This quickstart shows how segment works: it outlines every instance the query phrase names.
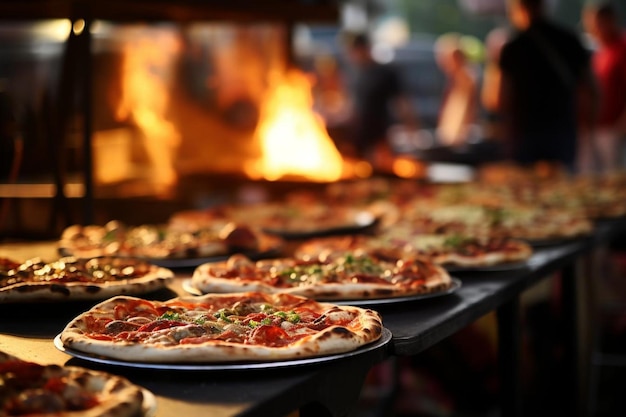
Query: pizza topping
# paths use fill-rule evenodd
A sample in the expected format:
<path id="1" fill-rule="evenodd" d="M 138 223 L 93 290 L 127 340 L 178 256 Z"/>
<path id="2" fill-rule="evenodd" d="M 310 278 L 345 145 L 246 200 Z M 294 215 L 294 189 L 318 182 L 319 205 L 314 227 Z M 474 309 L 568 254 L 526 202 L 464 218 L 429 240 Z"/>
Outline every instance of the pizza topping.
<path id="1" fill-rule="evenodd" d="M 250 261 L 246 263 L 237 263 L 234 268 L 228 269 L 218 265 L 210 267 L 210 271 L 215 277 L 241 280 L 252 278 L 283 288 L 303 286 L 303 287 L 327 283 L 340 283 L 344 282 L 363 283 L 374 283 L 387 284 L 397 281 L 396 277 L 403 265 L 396 260 L 392 262 L 378 259 L 371 255 L 361 252 L 338 253 L 326 254 L 316 259 L 302 261 L 298 260 L 275 261 L 274 267 L 267 269 L 262 266 L 256 267 L 254 263 Z"/>
<path id="2" fill-rule="evenodd" d="M 12 259 L 4 257 L 0 257 L 0 273 L 8 271 L 14 269 L 18 268 L 20 265 L 20 263 Z"/>

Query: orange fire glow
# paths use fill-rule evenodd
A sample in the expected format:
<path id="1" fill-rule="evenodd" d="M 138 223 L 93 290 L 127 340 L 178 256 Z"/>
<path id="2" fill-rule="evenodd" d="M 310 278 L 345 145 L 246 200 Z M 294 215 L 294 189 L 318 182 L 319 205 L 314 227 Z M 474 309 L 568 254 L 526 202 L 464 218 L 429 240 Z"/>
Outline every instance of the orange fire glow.
<path id="1" fill-rule="evenodd" d="M 403 156 L 399 156 L 394 159 L 392 169 L 394 174 L 402 178 L 421 178 L 425 176 L 425 166 L 422 162 L 409 157 Z"/>
<path id="2" fill-rule="evenodd" d="M 176 35 L 166 31 L 157 31 L 147 32 L 140 30 L 128 37 L 123 46 L 123 57 L 121 97 L 116 110 L 117 120 L 132 120 L 142 133 L 146 152 L 150 163 L 151 171 L 148 175 L 157 191 L 167 192 L 177 181 L 177 174 L 174 168 L 174 157 L 181 140 L 181 136 L 176 127 L 167 117 L 170 95 L 170 89 L 173 58 L 179 51 L 180 45 Z"/>
<path id="3" fill-rule="evenodd" d="M 293 70 L 284 74 L 278 73 L 272 77 L 269 87 L 260 107 L 260 120 L 255 133 L 255 139 L 259 142 L 262 154 L 260 159 L 249 164 L 245 168 L 246 174 L 254 179 L 265 179 L 273 181 L 286 177 L 300 177 L 310 181 L 331 182 L 341 178 L 344 164 L 342 157 L 327 132 L 322 118 L 313 111 L 313 99 L 311 91 L 311 82 L 304 73 Z"/>

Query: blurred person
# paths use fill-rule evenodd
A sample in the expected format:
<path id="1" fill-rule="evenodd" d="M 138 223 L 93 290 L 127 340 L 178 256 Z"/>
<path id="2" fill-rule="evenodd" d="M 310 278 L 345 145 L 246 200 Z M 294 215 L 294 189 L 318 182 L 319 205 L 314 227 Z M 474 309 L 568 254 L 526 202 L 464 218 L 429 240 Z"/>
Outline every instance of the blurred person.
<path id="1" fill-rule="evenodd" d="M 480 93 L 480 101 L 485 113 L 485 120 L 484 133 L 486 138 L 490 139 L 501 140 L 503 135 L 498 106 L 498 96 L 499 92 L 493 87 L 499 85 L 501 73 L 499 69 L 499 65 L 500 55 L 503 47 L 508 40 L 510 32 L 507 28 L 497 27 L 489 32 L 485 40 L 486 52 L 482 86 Z"/>
<path id="2" fill-rule="evenodd" d="M 340 125 L 348 118 L 349 108 L 347 94 L 345 86 L 345 81 L 340 67 L 336 59 L 331 54 L 323 54 L 315 58 L 314 63 L 314 73 L 313 94 L 316 111 L 321 114 L 329 127 Z"/>
<path id="3" fill-rule="evenodd" d="M 604 2 L 596 5 L 590 5 L 585 8 L 583 14 L 583 22 L 586 30 L 597 43 L 597 47 L 592 56 L 592 67 L 599 85 L 600 93 L 600 103 L 597 124 L 593 139 L 594 143 L 585 143 L 581 149 L 581 168 L 586 171 L 593 170 L 593 155 L 597 157 L 597 171 L 609 171 L 623 167 L 623 151 L 621 143 L 626 133 L 626 35 L 620 27 L 616 8 L 611 2 Z"/>
<path id="4" fill-rule="evenodd" d="M 353 66 L 354 72 L 348 83 L 353 102 L 351 126 L 352 130 L 353 150 L 356 157 L 369 161 L 375 169 L 387 169 L 391 166 L 393 153 L 387 137 L 389 127 L 393 124 L 396 116 L 410 129 L 417 129 L 417 117 L 409 98 L 401 76 L 397 69 L 390 65 L 378 63 L 372 56 L 370 40 L 366 34 L 356 34 L 349 37 L 348 42 L 348 55 Z"/>
<path id="5" fill-rule="evenodd" d="M 502 117 L 503 133 L 509 158 L 516 163 L 526 166 L 536 166 L 538 162 L 550 164 L 550 170 L 559 165 L 573 172 L 576 168 L 579 132 L 590 132 L 595 120 L 597 94 L 590 64 L 590 55 L 575 32 L 552 21 L 548 16 L 545 0 L 510 0 L 508 6 L 509 18 L 515 31 L 501 49 L 499 60 L 500 75 L 494 88 L 496 100 L 495 108 Z M 523 303 L 523 317 L 529 324 L 523 337 L 528 348 L 524 357 L 527 382 L 525 405 L 529 415 L 543 411 L 547 415 L 559 415 L 563 402 L 568 400 L 564 387 L 557 376 L 566 371 L 567 364 L 556 352 L 563 351 L 563 338 L 559 331 L 563 325 L 563 316 L 556 306 L 560 305 L 561 281 L 558 275 L 546 285 L 551 288 L 536 288 L 532 299 L 526 298 Z"/>
<path id="6" fill-rule="evenodd" d="M 588 52 L 574 32 L 555 23 L 548 18 L 543 0 L 509 0 L 509 19 L 517 31 L 502 48 L 499 63 L 501 75 L 495 88 L 497 93 L 497 106 L 503 118 L 503 126 L 510 158 L 517 163 L 528 165 L 541 161 L 563 165 L 573 172 L 577 156 L 578 140 L 578 128 L 589 131 L 594 122 L 596 96 Z"/>
<path id="7" fill-rule="evenodd" d="M 435 44 L 435 52 L 437 63 L 448 79 L 440 111 L 437 129 L 437 135 L 442 145 L 457 146 L 465 144 L 474 126 L 475 128 L 478 115 L 478 89 L 476 75 L 461 45 L 461 37 L 457 34 L 441 35 Z"/>

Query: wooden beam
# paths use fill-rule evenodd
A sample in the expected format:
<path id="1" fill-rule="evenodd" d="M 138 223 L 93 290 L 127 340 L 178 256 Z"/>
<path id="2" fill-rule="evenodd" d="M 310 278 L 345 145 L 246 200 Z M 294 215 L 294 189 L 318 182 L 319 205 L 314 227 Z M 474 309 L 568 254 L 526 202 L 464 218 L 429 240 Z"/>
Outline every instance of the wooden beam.
<path id="1" fill-rule="evenodd" d="M 198 0 L 112 0 L 106 1 L 84 0 L 4 0 L 0 2 L 0 20 L 23 20 L 52 19 L 76 17 L 75 10 L 89 10 L 92 18 L 97 19 L 127 22 L 132 21 L 170 21 L 181 22 L 204 21 L 270 22 L 277 21 L 312 22 L 337 22 L 339 18 L 338 0 Z"/>

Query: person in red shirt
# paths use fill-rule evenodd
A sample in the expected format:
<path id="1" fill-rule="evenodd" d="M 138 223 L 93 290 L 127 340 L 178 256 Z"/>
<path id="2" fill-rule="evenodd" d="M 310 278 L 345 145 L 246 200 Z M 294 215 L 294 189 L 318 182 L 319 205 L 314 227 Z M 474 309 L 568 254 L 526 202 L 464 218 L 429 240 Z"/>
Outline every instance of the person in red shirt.
<path id="1" fill-rule="evenodd" d="M 623 153 L 621 141 L 626 133 L 626 35 L 620 27 L 616 9 L 611 3 L 588 6 L 584 11 L 583 18 L 585 28 L 597 44 L 597 48 L 592 57 L 592 65 L 600 90 L 600 105 L 596 130 L 593 138 L 600 171 L 608 171 L 623 167 Z M 583 152 L 587 158 L 591 157 L 590 152 Z"/>

